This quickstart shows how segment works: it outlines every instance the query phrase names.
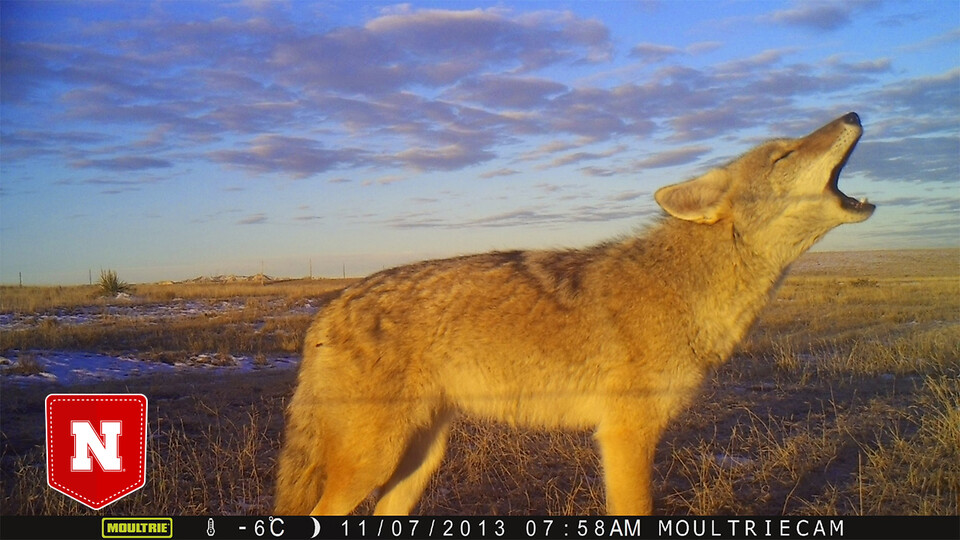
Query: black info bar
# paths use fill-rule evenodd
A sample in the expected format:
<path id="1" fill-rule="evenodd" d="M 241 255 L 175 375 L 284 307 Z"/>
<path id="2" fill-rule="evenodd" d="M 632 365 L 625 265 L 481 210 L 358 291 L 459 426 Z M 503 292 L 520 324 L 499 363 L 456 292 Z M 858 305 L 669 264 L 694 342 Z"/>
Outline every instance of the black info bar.
<path id="1" fill-rule="evenodd" d="M 943 517 L 720 517 L 597 517 L 575 516 L 537 517 L 408 517 L 212 516 L 168 517 L 95 517 L 3 516 L 0 525 L 3 538 L 48 539 L 166 538 L 171 539 L 324 539 L 546 539 L 616 538 L 665 539 L 820 539 L 960 539 L 960 520 L 957 516 Z"/>

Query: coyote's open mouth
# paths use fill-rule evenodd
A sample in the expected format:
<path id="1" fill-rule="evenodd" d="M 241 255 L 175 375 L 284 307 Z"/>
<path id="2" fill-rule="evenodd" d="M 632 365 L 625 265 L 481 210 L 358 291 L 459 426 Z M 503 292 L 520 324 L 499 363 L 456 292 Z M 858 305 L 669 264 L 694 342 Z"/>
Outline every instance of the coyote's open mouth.
<path id="1" fill-rule="evenodd" d="M 868 202 L 866 197 L 858 199 L 848 196 L 839 189 L 838 184 L 840 173 L 847 162 L 854 149 L 859 141 L 860 135 L 858 134 L 853 142 L 849 147 L 840 161 L 831 173 L 827 188 L 839 198 L 841 206 L 846 210 L 856 213 L 870 214 L 876 209 L 875 205 Z M 861 126 L 860 119 L 856 113 L 852 112 L 844 116 L 843 119 L 846 123 Z"/>

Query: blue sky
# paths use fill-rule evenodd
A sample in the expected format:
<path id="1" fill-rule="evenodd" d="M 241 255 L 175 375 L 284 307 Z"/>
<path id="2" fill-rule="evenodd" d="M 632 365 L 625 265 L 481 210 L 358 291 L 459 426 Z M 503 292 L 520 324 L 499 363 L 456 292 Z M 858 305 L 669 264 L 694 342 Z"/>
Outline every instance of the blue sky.
<path id="1" fill-rule="evenodd" d="M 843 191 L 879 205 L 871 220 L 832 231 L 816 248 L 827 250 L 924 248 L 960 245 L 960 6 L 956 1 L 890 2 L 438 2 L 403 4 L 372 2 L 16 2 L 0 1 L 0 282 L 33 284 L 84 283 L 102 268 L 115 269 L 126 281 L 141 282 L 235 273 L 304 276 L 360 275 L 405 262 L 495 249 L 577 247 L 635 232 L 659 213 L 652 191 L 723 163 L 767 137 L 801 135 L 850 110 L 861 114 L 866 132 L 840 180 Z"/>

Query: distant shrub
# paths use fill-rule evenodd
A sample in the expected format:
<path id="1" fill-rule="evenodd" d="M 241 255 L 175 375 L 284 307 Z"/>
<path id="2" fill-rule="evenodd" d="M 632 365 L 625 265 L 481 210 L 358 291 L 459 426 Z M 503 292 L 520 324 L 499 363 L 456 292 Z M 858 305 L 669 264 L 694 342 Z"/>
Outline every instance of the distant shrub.
<path id="1" fill-rule="evenodd" d="M 125 282 L 120 280 L 116 272 L 112 270 L 101 270 L 98 287 L 102 295 L 107 296 L 117 296 L 118 294 L 126 292 L 131 287 Z"/>
<path id="2" fill-rule="evenodd" d="M 36 359 L 36 357 L 31 354 L 23 353 L 18 356 L 18 361 L 12 364 L 11 366 L 4 370 L 4 374 L 9 375 L 21 375 L 23 376 L 38 375 L 45 371 L 42 363 Z"/>

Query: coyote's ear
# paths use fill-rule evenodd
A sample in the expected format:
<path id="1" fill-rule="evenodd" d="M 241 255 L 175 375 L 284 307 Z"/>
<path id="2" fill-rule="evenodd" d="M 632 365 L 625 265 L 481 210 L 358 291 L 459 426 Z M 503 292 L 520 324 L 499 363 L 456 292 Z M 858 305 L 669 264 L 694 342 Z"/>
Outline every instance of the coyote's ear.
<path id="1" fill-rule="evenodd" d="M 728 191 L 730 182 L 728 174 L 721 169 L 711 171 L 697 178 L 684 182 L 663 187 L 655 193 L 655 198 L 658 204 L 671 215 L 680 219 L 706 224 L 714 223 L 722 217 L 727 206 L 725 195 Z"/>

